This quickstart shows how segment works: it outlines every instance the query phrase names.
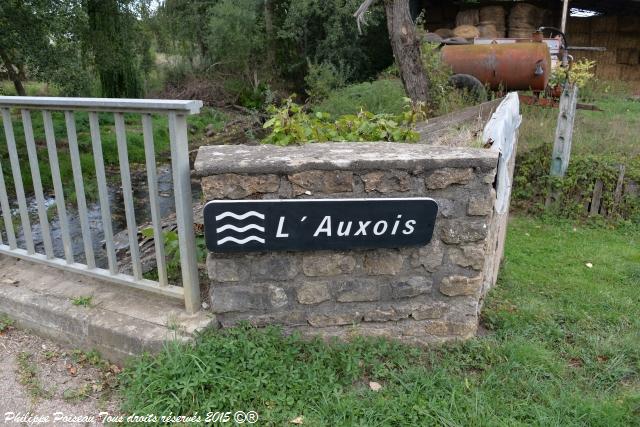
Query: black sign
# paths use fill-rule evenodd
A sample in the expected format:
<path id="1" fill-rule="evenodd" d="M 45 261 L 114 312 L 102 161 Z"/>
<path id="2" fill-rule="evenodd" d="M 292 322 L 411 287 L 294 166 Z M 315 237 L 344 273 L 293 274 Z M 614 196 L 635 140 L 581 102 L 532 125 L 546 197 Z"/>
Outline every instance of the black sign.
<path id="1" fill-rule="evenodd" d="M 408 198 L 404 199 L 353 199 L 222 201 L 211 201 L 204 207 L 204 220 L 207 249 L 215 252 L 264 251 L 291 250 L 341 250 L 359 248 L 389 248 L 425 245 L 431 240 L 437 213 L 437 202 L 427 198 Z"/>

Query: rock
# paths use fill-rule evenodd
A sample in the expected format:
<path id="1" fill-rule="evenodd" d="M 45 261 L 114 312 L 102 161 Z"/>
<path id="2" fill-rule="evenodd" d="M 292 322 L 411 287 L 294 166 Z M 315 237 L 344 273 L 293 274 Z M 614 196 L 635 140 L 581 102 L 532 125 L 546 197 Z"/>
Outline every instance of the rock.
<path id="1" fill-rule="evenodd" d="M 293 279 L 299 273 L 296 257 L 282 253 L 277 253 L 271 255 L 259 256 L 251 260 L 251 269 L 252 279 L 261 280 L 271 280 L 280 281 Z"/>
<path id="2" fill-rule="evenodd" d="M 338 286 L 339 290 L 336 298 L 338 302 L 360 302 L 379 301 L 381 294 L 381 285 L 376 281 L 354 278 L 354 279 L 341 282 Z"/>
<path id="3" fill-rule="evenodd" d="M 379 309 L 372 310 L 365 313 L 363 318 L 365 322 L 375 322 L 398 321 L 404 317 L 392 308 L 377 308 Z"/>
<path id="4" fill-rule="evenodd" d="M 328 254 L 316 255 L 304 255 L 303 258 L 302 266 L 304 274 L 311 277 L 326 276 L 331 276 L 351 273 L 355 269 L 356 263 L 355 258 L 352 256 L 339 253 L 326 253 Z"/>
<path id="5" fill-rule="evenodd" d="M 471 243 L 486 239 L 488 231 L 488 225 L 482 220 L 458 219 L 443 220 L 441 239 L 446 243 L 450 244 Z"/>
<path id="6" fill-rule="evenodd" d="M 311 305 L 318 304 L 331 299 L 331 295 L 329 289 L 328 284 L 324 282 L 305 282 L 297 291 L 297 299 L 300 304 Z"/>
<path id="7" fill-rule="evenodd" d="M 432 280 L 421 276 L 414 276 L 405 281 L 398 281 L 391 284 L 391 288 L 392 298 L 396 299 L 409 298 L 424 294 L 432 290 Z"/>
<path id="8" fill-rule="evenodd" d="M 443 278 L 440 287 L 440 292 L 445 295 L 450 296 L 477 296 L 482 288 L 482 276 L 480 275 L 472 278 L 456 275 Z"/>
<path id="9" fill-rule="evenodd" d="M 491 214 L 493 210 L 493 206 L 496 199 L 495 192 L 496 191 L 492 190 L 490 195 L 484 196 L 472 196 L 469 200 L 469 202 L 467 211 L 468 215 L 475 216 L 486 216 Z"/>
<path id="10" fill-rule="evenodd" d="M 453 184 L 466 184 L 473 178 L 474 174 L 473 168 L 443 168 L 435 171 L 425 180 L 428 189 L 443 189 Z"/>
<path id="11" fill-rule="evenodd" d="M 253 175 L 224 174 L 220 175 L 209 176 L 202 178 L 202 187 L 205 198 L 209 200 L 222 199 L 241 199 L 252 195 L 277 192 L 281 181 L 277 175 Z"/>
<path id="12" fill-rule="evenodd" d="M 269 310 L 282 308 L 288 304 L 288 299 L 285 291 L 281 288 L 271 285 L 233 285 L 231 286 L 213 286 L 210 290 L 210 298 L 212 310 L 215 313 L 240 312 L 254 310 Z"/>
<path id="13" fill-rule="evenodd" d="M 358 322 L 362 320 L 362 314 L 356 311 L 344 313 L 321 313 L 311 314 L 307 316 L 307 320 L 310 325 L 314 327 L 322 327 L 346 325 L 350 325 Z"/>
<path id="14" fill-rule="evenodd" d="M 418 321 L 423 320 L 427 320 L 440 319 L 444 314 L 446 310 L 446 305 L 442 304 L 418 304 L 411 312 L 411 316 L 413 319 Z"/>
<path id="15" fill-rule="evenodd" d="M 423 266 L 428 272 L 434 272 L 442 265 L 444 254 L 441 243 L 435 239 L 430 244 L 424 247 L 422 247 L 412 255 L 411 262 L 412 267 L 417 268 L 415 267 Z"/>
<path id="16" fill-rule="evenodd" d="M 364 260 L 364 267 L 368 275 L 396 275 L 402 270 L 404 258 L 398 251 L 392 250 L 376 250 L 366 254 Z"/>
<path id="17" fill-rule="evenodd" d="M 239 267 L 236 261 L 229 259 L 217 259 L 210 253 L 207 258 L 206 262 L 208 275 L 211 280 L 218 282 L 238 282 L 240 279 Z"/>
<path id="18" fill-rule="evenodd" d="M 375 191 L 379 193 L 405 192 L 410 190 L 411 179 L 408 173 L 404 171 L 394 170 L 390 171 L 376 171 L 365 174 L 361 177 L 365 185 L 365 192 L 371 192 Z"/>
<path id="19" fill-rule="evenodd" d="M 470 267 L 476 270 L 482 270 L 485 260 L 485 254 L 484 245 L 480 244 L 470 245 L 450 248 L 449 257 L 452 262 L 461 267 Z"/>
<path id="20" fill-rule="evenodd" d="M 329 194 L 334 193 L 353 192 L 353 173 L 344 171 L 305 171 L 294 174 L 288 176 L 289 181 L 292 182 L 294 194 L 297 195 L 305 194 L 310 191 L 314 193 L 325 193 Z"/>

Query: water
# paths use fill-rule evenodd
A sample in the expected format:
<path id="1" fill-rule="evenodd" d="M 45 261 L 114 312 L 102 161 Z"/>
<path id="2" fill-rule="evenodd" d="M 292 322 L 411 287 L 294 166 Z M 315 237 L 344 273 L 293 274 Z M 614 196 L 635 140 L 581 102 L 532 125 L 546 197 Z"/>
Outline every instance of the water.
<path id="1" fill-rule="evenodd" d="M 91 234 L 91 238 L 97 266 L 103 268 L 108 268 L 106 252 L 104 246 L 104 231 L 100 206 L 97 202 L 88 204 L 88 218 Z M 133 172 L 131 178 L 134 197 L 134 207 L 137 226 L 151 221 L 147 179 L 146 172 Z M 160 165 L 157 170 L 160 214 L 163 218 L 175 212 L 175 201 L 173 195 L 172 171 L 170 165 Z M 127 228 L 124 207 L 124 201 L 122 191 L 118 183 L 113 183 L 107 187 L 110 205 L 113 231 L 114 235 Z M 78 262 L 85 263 L 84 247 L 79 216 L 76 208 L 68 203 L 67 212 L 71 242 L 74 258 Z M 64 251 L 60 223 L 55 206 L 55 197 L 48 195 L 45 199 L 45 206 L 51 207 L 50 212 L 55 214 L 49 221 L 50 232 L 55 256 L 64 259 Z M 36 252 L 44 254 L 44 247 L 42 237 L 42 228 L 39 221 L 37 210 L 37 203 L 35 197 L 29 197 L 27 201 L 33 238 Z M 17 243 L 20 248 L 26 248 L 16 202 L 12 213 L 16 230 Z M 199 183 L 192 181 L 192 193 L 194 202 L 199 200 L 201 192 Z M 6 234 L 3 232 L 3 238 L 6 243 Z"/>

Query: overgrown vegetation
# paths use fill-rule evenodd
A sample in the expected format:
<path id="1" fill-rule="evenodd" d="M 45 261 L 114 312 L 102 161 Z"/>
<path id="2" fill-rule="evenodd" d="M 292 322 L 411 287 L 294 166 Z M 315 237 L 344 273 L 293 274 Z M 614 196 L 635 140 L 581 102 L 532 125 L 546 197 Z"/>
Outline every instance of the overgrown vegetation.
<path id="1" fill-rule="evenodd" d="M 3 333 L 14 325 L 15 321 L 9 317 L 3 314 L 0 314 L 0 333 Z"/>
<path id="2" fill-rule="evenodd" d="M 523 106 L 523 122 L 521 127 L 514 183 L 513 201 L 515 206 L 528 212 L 538 214 L 544 210 L 566 218 L 584 217 L 587 213 L 585 206 L 590 200 L 596 180 L 603 181 L 603 208 L 610 213 L 615 212 L 610 219 L 636 221 L 640 220 L 640 201 L 629 193 L 621 198 L 620 203 L 614 207 L 614 197 L 621 165 L 625 165 L 625 183 L 640 182 L 640 145 L 636 136 L 640 133 L 640 104 L 628 99 L 629 89 L 623 85 L 593 80 L 580 91 L 585 101 L 594 103 L 605 111 L 592 111 L 578 110 L 575 123 L 571 156 L 566 177 L 562 179 L 552 179 L 549 175 L 551 155 L 557 120 L 558 110 Z M 559 201 L 550 211 L 543 208 L 547 196 L 551 190 L 559 193 Z"/>
<path id="3" fill-rule="evenodd" d="M 308 142 L 349 141 L 390 141 L 399 142 L 414 141 L 418 140 L 418 134 L 411 128 L 416 122 L 425 119 L 424 105 L 418 104 L 413 104 L 408 99 L 403 113 L 397 116 L 389 114 L 375 114 L 365 111 L 354 114 L 340 116 L 334 120 L 329 113 L 317 112 L 310 114 L 304 111 L 303 107 L 296 103 L 290 97 L 281 108 L 271 107 L 268 111 L 273 115 L 264 125 L 265 129 L 270 129 L 271 133 L 263 139 L 264 143 L 284 146 L 292 144 L 300 144 Z"/>
<path id="4" fill-rule="evenodd" d="M 302 415 L 305 425 L 523 425 L 536 424 L 625 426 L 633 424 L 640 413 L 640 348 L 637 343 L 640 326 L 640 306 L 636 303 L 640 290 L 640 231 L 635 225 L 604 233 L 598 228 L 582 227 L 566 222 L 550 222 L 518 218 L 511 221 L 503 272 L 495 289 L 490 294 L 484 308 L 484 324 L 490 334 L 467 342 L 429 349 L 406 346 L 387 341 L 355 339 L 348 343 L 327 344 L 319 340 L 307 341 L 295 336 L 283 337 L 276 328 L 254 329 L 248 326 L 203 334 L 195 345 L 169 344 L 158 356 L 143 356 L 125 370 L 123 378 L 123 412 L 201 414 L 226 406 L 256 411 L 263 425 L 284 425 Z M 368 387 L 371 380 L 383 386 L 377 393 Z"/>

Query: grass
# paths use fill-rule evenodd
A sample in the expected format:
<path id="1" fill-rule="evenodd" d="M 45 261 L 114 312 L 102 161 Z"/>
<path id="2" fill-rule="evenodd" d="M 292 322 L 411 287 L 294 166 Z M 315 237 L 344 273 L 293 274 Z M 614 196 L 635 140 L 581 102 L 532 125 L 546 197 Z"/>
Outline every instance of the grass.
<path id="1" fill-rule="evenodd" d="M 582 102 L 593 103 L 603 110 L 603 112 L 584 110 L 578 110 L 575 121 L 572 154 L 579 155 L 591 154 L 596 155 L 610 155 L 624 158 L 640 155 L 640 145 L 637 138 L 640 133 L 640 102 L 629 100 L 630 90 L 623 87 L 609 87 L 607 83 L 601 82 L 597 88 L 587 87 L 581 92 L 584 96 Z M 519 150 L 528 150 L 544 144 L 553 145 L 558 115 L 558 109 L 545 108 L 529 106 L 522 106 L 523 121 L 520 131 Z"/>
<path id="2" fill-rule="evenodd" d="M 21 385 L 25 386 L 28 393 L 34 402 L 39 398 L 50 398 L 53 394 L 51 391 L 45 390 L 38 378 L 38 369 L 35 363 L 32 362 L 32 355 L 27 352 L 22 352 L 17 355 L 17 363 L 18 379 Z"/>
<path id="3" fill-rule="evenodd" d="M 14 325 L 15 321 L 7 316 L 3 314 L 0 314 L 0 333 L 3 333 Z"/>
<path id="4" fill-rule="evenodd" d="M 75 118 L 81 165 L 85 191 L 89 200 L 97 200 L 97 182 L 95 176 L 95 167 L 90 134 L 88 113 L 76 113 Z M 64 116 L 60 111 L 52 114 L 53 125 L 56 138 L 60 171 L 65 195 L 70 200 L 75 200 L 75 190 Z M 100 113 L 101 137 L 104 161 L 108 172 L 109 179 L 118 178 L 119 162 L 113 115 L 108 113 Z M 53 192 L 53 186 L 48 153 L 46 145 L 42 115 L 35 110 L 31 114 L 41 177 L 46 194 Z M 127 146 L 129 163 L 141 165 L 145 163 L 144 145 L 140 116 L 136 114 L 125 114 L 125 122 L 127 129 Z M 33 193 L 33 185 L 25 141 L 23 126 L 19 110 L 12 111 L 14 132 L 23 183 L 27 194 Z M 190 140 L 196 140 L 199 134 L 204 134 L 207 125 L 212 123 L 215 130 L 221 130 L 226 120 L 225 116 L 217 110 L 206 108 L 199 115 L 189 116 Z M 170 148 L 167 116 L 153 115 L 156 161 L 168 162 Z M 15 194 L 15 185 L 10 165 L 4 131 L 0 135 L 0 161 L 9 194 Z"/>
<path id="5" fill-rule="evenodd" d="M 333 91 L 325 100 L 313 107 L 314 111 L 330 113 L 334 117 L 350 114 L 356 114 L 362 109 L 376 114 L 383 113 L 398 115 L 404 111 L 406 94 L 400 80 L 394 79 L 378 80 L 369 83 L 367 82 L 348 86 L 344 88 Z"/>
<path id="6" fill-rule="evenodd" d="M 640 419 L 640 229 L 636 226 L 606 231 L 602 228 L 576 227 L 567 222 L 515 218 L 510 225 L 505 262 L 497 287 L 489 294 L 484 310 L 484 324 L 491 332 L 482 338 L 426 350 L 380 340 L 357 339 L 349 343 L 325 343 L 284 336 L 275 328 L 259 330 L 248 327 L 205 333 L 193 347 L 171 343 L 158 355 L 138 358 L 123 374 L 123 410 L 128 413 L 149 413 L 200 414 L 225 408 L 259 412 L 261 425 L 284 425 L 302 415 L 306 426 L 336 425 L 363 426 L 386 425 L 631 425 Z M 368 387 L 369 381 L 381 383 L 381 390 L 374 392 Z"/>
<path id="7" fill-rule="evenodd" d="M 86 307 L 90 307 L 93 305 L 92 300 L 93 296 L 77 296 L 79 297 L 74 297 L 71 301 L 73 305 L 77 306 Z"/>

